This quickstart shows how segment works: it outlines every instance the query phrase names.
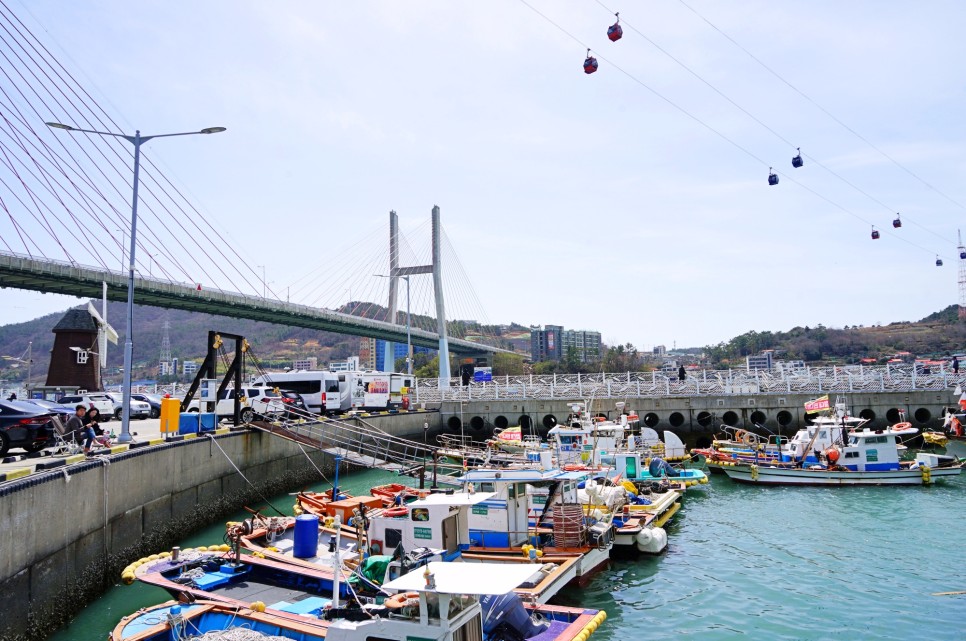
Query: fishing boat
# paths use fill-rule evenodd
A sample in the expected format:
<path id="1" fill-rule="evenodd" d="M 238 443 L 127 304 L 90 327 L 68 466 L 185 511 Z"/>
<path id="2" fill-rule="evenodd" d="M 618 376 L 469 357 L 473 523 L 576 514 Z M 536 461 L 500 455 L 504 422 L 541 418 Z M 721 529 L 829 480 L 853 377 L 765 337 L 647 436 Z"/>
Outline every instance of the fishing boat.
<path id="1" fill-rule="evenodd" d="M 955 458 L 920 452 L 913 461 L 901 461 L 899 455 L 899 440 L 915 435 L 919 431 L 906 422 L 883 430 L 862 429 L 849 432 L 847 445 L 830 447 L 820 454 L 818 463 L 803 465 L 792 462 L 779 462 L 768 464 L 749 464 L 737 463 L 724 469 L 731 479 L 741 482 L 763 485 L 813 485 L 836 486 L 877 485 L 927 485 L 961 473 L 963 467 Z"/>
<path id="2" fill-rule="evenodd" d="M 607 616 L 603 611 L 555 606 L 526 604 L 512 591 L 521 577 L 531 572 L 531 568 L 481 564 L 460 567 L 447 563 L 436 563 L 398 578 L 385 586 L 394 594 L 381 603 L 364 603 L 355 599 L 345 604 L 336 593 L 317 611 L 279 613 L 265 608 L 263 603 L 236 605 L 203 600 L 183 604 L 173 601 L 140 611 L 122 619 L 110 637 L 112 641 L 172 641 L 206 633 L 208 639 L 229 638 L 235 630 L 253 630 L 262 634 L 307 641 L 369 641 L 376 639 L 391 641 L 410 641 L 417 639 L 452 641 L 512 639 L 542 641 L 584 641 L 597 630 Z"/>
<path id="3" fill-rule="evenodd" d="M 521 426 L 513 426 L 500 430 L 494 430 L 492 438 L 487 441 L 487 444 L 503 451 L 516 454 L 544 450 L 548 449 L 548 444 L 542 441 L 539 435 L 534 434 L 528 435 L 524 435 Z"/>
<path id="4" fill-rule="evenodd" d="M 469 515 L 470 549 L 462 555 L 466 558 L 469 553 L 518 555 L 525 544 L 533 549 L 533 559 L 539 551 L 545 557 L 576 557 L 573 580 L 580 584 L 586 583 L 593 574 L 607 565 L 613 541 L 612 513 L 599 520 L 586 516 L 577 496 L 578 484 L 590 478 L 588 472 L 568 472 L 552 467 L 546 456 L 541 467 L 490 468 L 469 470 L 458 479 L 464 486 L 464 491 L 493 493 L 492 497 L 478 504 Z"/>
<path id="5" fill-rule="evenodd" d="M 213 639 L 213 633 L 230 631 L 241 628 L 271 637 L 297 639 L 301 641 L 321 641 L 325 638 L 325 629 L 313 622 L 306 622 L 265 612 L 260 612 L 247 607 L 239 607 L 212 601 L 200 601 L 192 603 L 181 603 L 177 601 L 168 602 L 143 609 L 121 619 L 109 636 L 109 641 L 173 641 L 193 638 L 204 634 Z"/>
<path id="6" fill-rule="evenodd" d="M 953 410 L 947 408 L 942 419 L 943 423 L 941 431 L 931 431 L 923 432 L 923 439 L 925 443 L 944 448 L 947 455 L 959 458 L 966 458 L 966 429 L 963 425 L 963 420 L 966 420 L 966 413 L 957 413 Z"/>

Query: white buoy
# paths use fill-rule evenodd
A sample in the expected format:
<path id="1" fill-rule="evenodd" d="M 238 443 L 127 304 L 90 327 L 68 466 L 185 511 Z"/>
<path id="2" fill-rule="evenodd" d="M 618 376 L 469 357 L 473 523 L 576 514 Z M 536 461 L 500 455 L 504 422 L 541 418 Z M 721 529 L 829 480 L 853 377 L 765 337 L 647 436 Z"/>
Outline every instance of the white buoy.
<path id="1" fill-rule="evenodd" d="M 635 544 L 640 552 L 650 554 L 658 554 L 664 550 L 667 546 L 667 535 L 665 529 L 658 527 L 650 527 L 644 529 L 635 536 Z"/>

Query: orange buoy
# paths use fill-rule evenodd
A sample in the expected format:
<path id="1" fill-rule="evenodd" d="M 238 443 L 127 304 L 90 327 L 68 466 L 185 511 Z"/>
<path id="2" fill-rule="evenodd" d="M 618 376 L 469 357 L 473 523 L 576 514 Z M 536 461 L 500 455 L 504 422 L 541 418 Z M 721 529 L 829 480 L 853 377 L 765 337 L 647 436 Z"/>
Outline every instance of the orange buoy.
<path id="1" fill-rule="evenodd" d="M 833 465 L 837 463 L 840 457 L 840 451 L 836 448 L 828 448 L 825 452 L 826 458 L 829 463 Z"/>

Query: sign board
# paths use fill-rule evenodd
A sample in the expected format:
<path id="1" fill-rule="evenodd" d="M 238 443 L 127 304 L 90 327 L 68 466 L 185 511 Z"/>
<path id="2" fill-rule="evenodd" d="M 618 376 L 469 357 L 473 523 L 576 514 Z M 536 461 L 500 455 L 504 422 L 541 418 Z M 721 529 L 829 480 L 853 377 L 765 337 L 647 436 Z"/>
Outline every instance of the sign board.
<path id="1" fill-rule="evenodd" d="M 427 527 L 413 527 L 414 538 L 419 539 L 432 539 L 432 529 Z"/>
<path id="2" fill-rule="evenodd" d="M 475 367 L 474 369 L 473 382 L 487 382 L 492 381 L 492 367 Z"/>
<path id="3" fill-rule="evenodd" d="M 472 514 L 481 515 L 488 515 L 488 506 L 484 505 L 476 505 L 472 507 Z"/>

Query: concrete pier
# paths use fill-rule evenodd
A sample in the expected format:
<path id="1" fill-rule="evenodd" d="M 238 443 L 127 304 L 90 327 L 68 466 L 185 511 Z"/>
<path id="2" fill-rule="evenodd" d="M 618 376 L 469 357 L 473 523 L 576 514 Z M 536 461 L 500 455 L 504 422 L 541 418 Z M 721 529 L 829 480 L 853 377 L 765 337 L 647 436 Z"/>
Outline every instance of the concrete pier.
<path id="1" fill-rule="evenodd" d="M 626 407 L 639 415 L 642 424 L 660 431 L 671 430 L 687 442 L 693 443 L 700 437 L 709 435 L 722 424 L 754 430 L 756 424 L 774 432 L 790 434 L 805 424 L 804 403 L 815 398 L 815 394 L 789 394 L 654 397 L 595 400 L 591 405 L 591 413 L 616 418 L 615 401 L 626 401 Z M 496 428 L 500 429 L 514 425 L 532 426 L 545 431 L 558 422 L 564 421 L 570 412 L 568 405 L 576 400 L 516 399 L 442 403 L 440 410 L 444 432 L 463 432 L 474 437 L 486 437 Z M 951 390 L 925 391 L 858 393 L 843 395 L 852 414 L 871 420 L 870 427 L 881 427 L 901 421 L 900 410 L 904 413 L 905 419 L 920 429 L 939 429 L 944 408 L 957 406 L 958 398 Z M 829 397 L 834 405 L 836 396 L 833 392 Z"/>

